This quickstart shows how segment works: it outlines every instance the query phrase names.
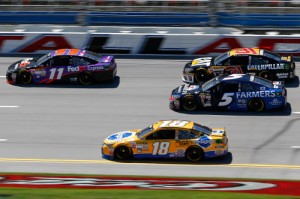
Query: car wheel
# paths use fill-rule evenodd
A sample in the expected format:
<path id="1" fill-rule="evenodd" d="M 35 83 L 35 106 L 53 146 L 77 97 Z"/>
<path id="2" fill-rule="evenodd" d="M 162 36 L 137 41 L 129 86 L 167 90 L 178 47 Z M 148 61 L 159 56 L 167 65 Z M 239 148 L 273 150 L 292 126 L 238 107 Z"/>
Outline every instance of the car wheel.
<path id="1" fill-rule="evenodd" d="M 19 83 L 25 85 L 32 83 L 32 76 L 30 72 L 28 71 L 23 71 L 19 73 L 17 81 Z"/>
<path id="2" fill-rule="evenodd" d="M 184 110 L 191 111 L 196 110 L 198 106 L 195 97 L 190 95 L 191 96 L 184 96 L 182 106 Z"/>
<path id="3" fill-rule="evenodd" d="M 197 70 L 195 73 L 195 82 L 205 82 L 209 80 L 210 79 L 209 76 L 208 71 L 207 73 L 206 69 L 199 69 L 201 70 Z"/>
<path id="4" fill-rule="evenodd" d="M 188 148 L 185 153 L 185 156 L 187 160 L 192 161 L 194 162 L 199 161 L 202 159 L 203 159 L 203 154 L 204 154 L 202 149 L 200 147 L 194 146 L 192 146 Z"/>
<path id="5" fill-rule="evenodd" d="M 251 99 L 248 104 L 249 109 L 250 111 L 259 112 L 263 111 L 265 107 L 263 100 L 259 98 L 253 98 L 255 99 Z"/>
<path id="6" fill-rule="evenodd" d="M 132 153 L 131 149 L 126 146 L 121 146 L 117 147 L 114 151 L 114 155 L 116 159 L 122 160 L 126 160 L 132 158 Z"/>
<path id="7" fill-rule="evenodd" d="M 268 71 L 263 71 L 259 73 L 259 77 L 261 77 L 267 79 L 271 81 L 273 81 L 274 78 L 272 74 Z"/>
<path id="8" fill-rule="evenodd" d="M 83 85 L 89 85 L 93 83 L 93 77 L 91 73 L 85 72 L 83 72 L 79 74 L 78 77 L 78 82 Z"/>

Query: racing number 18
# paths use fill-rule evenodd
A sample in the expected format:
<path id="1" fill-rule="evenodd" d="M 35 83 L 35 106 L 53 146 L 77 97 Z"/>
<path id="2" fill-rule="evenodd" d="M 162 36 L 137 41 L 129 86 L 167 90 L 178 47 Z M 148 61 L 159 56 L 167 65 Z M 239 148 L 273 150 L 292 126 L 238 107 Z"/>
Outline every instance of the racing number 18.
<path id="1" fill-rule="evenodd" d="M 169 152 L 168 151 L 170 144 L 169 142 L 154 142 L 153 145 L 153 150 L 152 155 L 165 155 Z"/>

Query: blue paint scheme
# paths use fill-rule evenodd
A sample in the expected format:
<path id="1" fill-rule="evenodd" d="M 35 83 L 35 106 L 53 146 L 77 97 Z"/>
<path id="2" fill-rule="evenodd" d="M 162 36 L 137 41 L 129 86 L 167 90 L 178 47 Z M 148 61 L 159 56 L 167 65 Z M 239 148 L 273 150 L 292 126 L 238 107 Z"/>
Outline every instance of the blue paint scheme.
<path id="1" fill-rule="evenodd" d="M 118 138 L 118 134 L 114 134 L 109 137 L 108 136 L 108 140 L 116 140 Z"/>
<path id="2" fill-rule="evenodd" d="M 126 132 L 122 134 L 122 138 L 126 138 L 132 136 L 134 134 L 130 132 Z"/>
<path id="3" fill-rule="evenodd" d="M 216 151 L 209 151 L 204 153 L 205 158 L 210 158 L 226 155 L 228 153 L 228 149 L 224 150 L 224 153 L 220 155 L 218 155 L 214 152 Z"/>

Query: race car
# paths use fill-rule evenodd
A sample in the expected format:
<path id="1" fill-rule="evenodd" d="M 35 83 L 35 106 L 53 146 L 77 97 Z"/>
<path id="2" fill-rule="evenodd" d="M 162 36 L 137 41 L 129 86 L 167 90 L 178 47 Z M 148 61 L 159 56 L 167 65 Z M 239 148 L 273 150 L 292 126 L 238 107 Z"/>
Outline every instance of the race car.
<path id="1" fill-rule="evenodd" d="M 286 106 L 287 100 L 287 91 L 282 81 L 271 81 L 257 76 L 246 74 L 232 74 L 230 75 L 223 75 L 212 79 L 203 84 L 186 84 L 178 87 L 173 90 L 169 99 L 169 107 L 173 110 L 179 110 L 192 111 L 198 109 L 218 109 L 227 110 L 248 111 L 260 112 L 266 110 L 276 109 L 281 110 Z"/>
<path id="2" fill-rule="evenodd" d="M 112 160 L 125 160 L 133 158 L 140 158 L 145 159 L 149 158 L 178 159 L 183 159 L 185 158 L 190 161 L 198 161 L 209 158 L 226 155 L 228 151 L 228 140 L 226 135 L 225 128 L 210 128 L 192 121 L 180 120 L 161 120 L 143 129 L 132 130 L 124 131 L 112 134 L 103 141 L 102 150 L 102 158 Z"/>
<path id="3" fill-rule="evenodd" d="M 108 80 L 112 80 L 115 78 L 117 71 L 117 65 L 113 56 L 103 56 L 86 50 L 76 49 L 58 49 L 39 58 L 28 58 L 20 60 L 10 65 L 7 71 L 6 78 L 8 83 L 13 84 L 21 84 L 25 85 L 34 83 L 39 84 L 49 84 L 55 82 L 77 82 L 83 85 L 89 85 L 95 82 L 99 82 Z"/>
<path id="4" fill-rule="evenodd" d="M 226 74 L 234 74 L 239 73 L 246 74 L 250 74 L 262 77 L 271 80 L 282 80 L 293 79 L 295 76 L 295 63 L 293 60 L 292 56 L 288 56 L 284 57 L 264 49 L 256 48 L 236 48 L 220 55 L 216 57 L 204 57 L 198 58 L 188 62 L 184 67 L 183 72 L 182 78 L 183 82 L 188 83 L 205 82 L 214 77 Z"/>

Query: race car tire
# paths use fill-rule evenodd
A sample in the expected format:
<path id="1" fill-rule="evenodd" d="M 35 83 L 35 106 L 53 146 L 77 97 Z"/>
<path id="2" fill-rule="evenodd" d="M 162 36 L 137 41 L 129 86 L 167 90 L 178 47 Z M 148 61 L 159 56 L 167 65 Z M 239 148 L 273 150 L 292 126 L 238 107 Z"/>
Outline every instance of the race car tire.
<path id="1" fill-rule="evenodd" d="M 195 73 L 195 82 L 205 82 L 209 80 L 210 78 L 208 73 L 207 70 L 202 68 L 202 69 L 197 70 Z"/>
<path id="2" fill-rule="evenodd" d="M 93 80 L 93 75 L 91 73 L 85 72 L 83 72 L 79 74 L 77 78 L 78 78 L 78 82 L 83 85 L 89 85 L 93 83 L 94 79 Z"/>
<path id="3" fill-rule="evenodd" d="M 132 153 L 131 149 L 126 146 L 118 146 L 114 151 L 114 155 L 115 159 L 122 160 L 126 160 L 132 158 Z"/>
<path id="4" fill-rule="evenodd" d="M 251 99 L 248 103 L 248 107 L 250 111 L 259 112 L 263 111 L 265 107 L 264 101 L 262 99 L 258 98 L 255 98 Z"/>
<path id="5" fill-rule="evenodd" d="M 203 150 L 199 147 L 197 146 L 192 146 L 188 148 L 185 153 L 185 157 L 187 160 L 195 162 L 198 161 L 202 160 L 204 156 L 203 154 L 204 154 Z"/>
<path id="6" fill-rule="evenodd" d="M 259 77 L 261 77 L 267 79 L 271 81 L 273 81 L 274 78 L 272 74 L 268 71 L 262 71 L 259 73 Z"/>
<path id="7" fill-rule="evenodd" d="M 194 96 L 184 96 L 183 99 L 182 106 L 184 110 L 189 111 L 193 111 L 197 109 L 197 106 L 198 108 L 197 102 Z"/>
<path id="8" fill-rule="evenodd" d="M 28 85 L 28 84 L 32 83 L 33 78 L 32 77 L 31 73 L 28 71 L 21 71 L 18 76 L 17 78 L 17 82 L 24 85 Z"/>

